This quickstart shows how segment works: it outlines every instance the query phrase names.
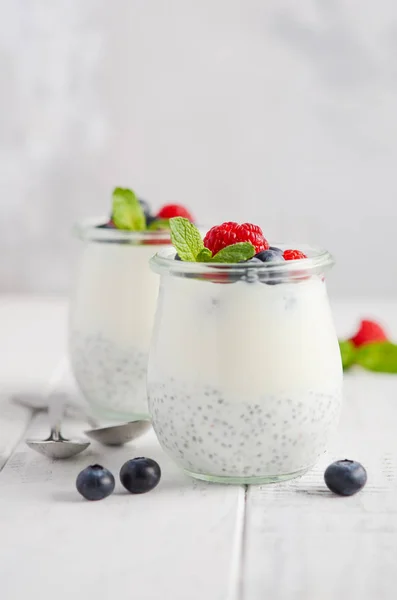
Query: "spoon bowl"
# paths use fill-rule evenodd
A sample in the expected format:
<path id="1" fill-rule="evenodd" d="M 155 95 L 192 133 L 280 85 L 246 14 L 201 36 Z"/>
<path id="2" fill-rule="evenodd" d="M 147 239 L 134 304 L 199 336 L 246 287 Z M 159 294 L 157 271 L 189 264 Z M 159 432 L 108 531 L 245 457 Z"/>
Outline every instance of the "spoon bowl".
<path id="1" fill-rule="evenodd" d="M 84 434 L 88 437 L 106 446 L 120 446 L 140 437 L 151 428 L 151 422 L 144 420 L 138 420 L 111 426 L 96 428 L 84 431 Z"/>
<path id="2" fill-rule="evenodd" d="M 70 440 L 61 436 L 57 440 L 51 435 L 48 439 L 42 440 L 27 439 L 25 441 L 28 447 L 49 458 L 56 459 L 67 459 L 85 450 L 90 444 L 90 442 L 77 439 Z"/>
<path id="3" fill-rule="evenodd" d="M 26 439 L 25 442 L 28 447 L 51 459 L 67 459 L 85 450 L 91 442 L 78 439 L 71 440 L 64 437 L 61 433 L 61 423 L 65 410 L 65 400 L 64 396 L 56 397 L 52 394 L 51 401 L 48 402 L 48 409 L 50 424 L 50 433 L 49 437 L 43 440 L 31 439 Z"/>

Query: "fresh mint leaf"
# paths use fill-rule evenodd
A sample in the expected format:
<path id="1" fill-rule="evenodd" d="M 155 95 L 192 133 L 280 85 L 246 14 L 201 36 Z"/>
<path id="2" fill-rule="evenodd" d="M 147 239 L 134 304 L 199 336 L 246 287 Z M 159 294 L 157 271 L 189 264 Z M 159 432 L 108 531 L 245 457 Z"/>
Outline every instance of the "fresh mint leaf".
<path id="1" fill-rule="evenodd" d="M 151 231 L 162 230 L 167 230 L 170 228 L 169 225 L 169 219 L 156 219 L 149 224 L 151 225 L 148 225 L 147 229 Z"/>
<path id="2" fill-rule="evenodd" d="M 196 261 L 199 262 L 211 262 L 212 256 L 212 252 L 207 248 L 203 248 L 199 253 L 196 258 Z"/>
<path id="3" fill-rule="evenodd" d="M 141 231 L 146 229 L 146 219 L 142 208 L 135 193 L 131 189 L 116 188 L 113 192 L 113 196 L 112 219 L 115 225 L 118 229 L 134 231 Z"/>
<path id="4" fill-rule="evenodd" d="M 255 255 L 255 247 L 249 242 L 241 242 L 228 246 L 222 249 L 213 257 L 211 262 L 224 263 L 237 263 L 241 261 L 248 260 Z"/>
<path id="5" fill-rule="evenodd" d="M 356 363 L 368 370 L 377 372 L 390 373 L 397 373 L 397 345 L 389 342 L 372 342 L 362 346 L 356 350 Z"/>
<path id="6" fill-rule="evenodd" d="M 180 258 L 184 261 L 195 262 L 199 254 L 204 248 L 203 240 L 199 231 L 188 219 L 181 217 L 174 217 L 169 220 L 169 224 L 171 232 L 171 240 Z"/>
<path id="7" fill-rule="evenodd" d="M 346 370 L 352 366 L 355 362 L 356 356 L 356 349 L 353 343 L 349 340 L 339 340 L 339 344 L 341 355 L 343 369 Z"/>

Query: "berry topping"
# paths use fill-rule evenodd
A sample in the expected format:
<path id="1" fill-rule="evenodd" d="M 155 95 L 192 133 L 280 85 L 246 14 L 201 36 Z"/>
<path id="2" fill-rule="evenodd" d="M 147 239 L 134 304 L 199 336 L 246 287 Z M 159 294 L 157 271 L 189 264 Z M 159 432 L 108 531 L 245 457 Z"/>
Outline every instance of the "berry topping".
<path id="1" fill-rule="evenodd" d="M 233 222 L 226 222 L 220 225 L 212 227 L 207 233 L 204 239 L 204 246 L 210 250 L 214 255 L 224 248 L 237 243 L 249 242 L 254 246 L 256 254 L 268 249 L 269 245 L 267 241 L 264 237 L 260 227 L 249 223 L 240 224 Z"/>
<path id="2" fill-rule="evenodd" d="M 149 203 L 145 200 L 141 198 L 138 198 L 139 203 L 144 213 L 146 221 L 146 227 L 148 227 L 155 221 L 155 217 L 152 213 Z"/>
<path id="3" fill-rule="evenodd" d="M 270 246 L 269 249 L 282 255 L 283 254 L 283 250 L 277 247 Z"/>
<path id="4" fill-rule="evenodd" d="M 191 214 L 184 206 L 176 204 L 167 204 L 160 209 L 157 214 L 157 218 L 162 219 L 169 219 L 175 217 L 182 217 L 186 218 L 193 223 L 194 220 Z"/>
<path id="5" fill-rule="evenodd" d="M 107 469 L 100 465 L 97 464 L 89 466 L 80 472 L 76 480 L 76 487 L 79 493 L 88 500 L 100 500 L 107 497 L 114 491 L 115 481 L 113 474 Z"/>
<path id="6" fill-rule="evenodd" d="M 197 262 L 226 263 L 235 263 L 252 258 L 255 253 L 255 249 L 252 243 L 249 241 L 233 243 L 222 247 L 219 251 L 213 254 L 211 250 L 204 247 L 204 243 L 200 233 L 196 226 L 187 219 L 182 217 L 174 217 L 169 220 L 169 224 L 171 232 L 171 240 L 179 256 L 182 261 Z"/>
<path id="7" fill-rule="evenodd" d="M 143 199 L 138 197 L 138 200 L 145 214 L 151 214 L 151 211 L 149 203 L 145 200 Z"/>
<path id="8" fill-rule="evenodd" d="M 297 260 L 307 258 L 307 256 L 302 252 L 298 250 L 297 250 L 288 249 L 284 251 L 283 256 L 285 260 Z"/>
<path id="9" fill-rule="evenodd" d="M 130 493 L 137 494 L 145 493 L 154 489 L 160 481 L 161 475 L 161 469 L 157 462 L 149 458 L 139 457 L 127 461 L 122 467 L 120 471 L 120 480 L 122 484 Z"/>
<path id="10" fill-rule="evenodd" d="M 367 473 L 364 467 L 358 462 L 346 459 L 337 461 L 328 466 L 324 474 L 324 479 L 327 486 L 333 493 L 343 496 L 349 496 L 354 494 L 363 488 L 367 481 Z"/>
<path id="11" fill-rule="evenodd" d="M 380 342 L 388 340 L 387 336 L 382 327 L 377 323 L 373 321 L 369 320 L 362 320 L 358 332 L 351 338 L 351 342 L 357 347 L 370 343 L 375 342 Z"/>
<path id="12" fill-rule="evenodd" d="M 256 254 L 256 258 L 260 260 L 262 262 L 282 262 L 285 260 L 284 259 L 281 253 L 274 250 L 269 249 Z"/>

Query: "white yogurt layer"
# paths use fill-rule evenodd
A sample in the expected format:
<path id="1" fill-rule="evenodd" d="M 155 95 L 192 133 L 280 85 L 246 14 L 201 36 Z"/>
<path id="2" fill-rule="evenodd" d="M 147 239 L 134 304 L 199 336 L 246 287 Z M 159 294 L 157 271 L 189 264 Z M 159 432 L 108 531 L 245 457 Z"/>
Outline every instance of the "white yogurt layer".
<path id="1" fill-rule="evenodd" d="M 70 353 L 74 374 L 84 395 L 95 411 L 109 417 L 131 418 L 147 415 L 146 374 L 147 358 L 157 298 L 159 280 L 157 275 L 151 272 L 148 262 L 159 246 L 115 243 L 100 243 L 91 241 L 85 244 L 81 258 L 70 315 Z"/>
<path id="2" fill-rule="evenodd" d="M 341 401 L 342 373 L 340 354 L 324 283 L 318 276 L 298 282 L 275 285 L 242 282 L 222 284 L 170 276 L 164 277 L 155 333 L 149 364 L 149 403 L 155 429 L 162 445 L 183 467 L 193 473 L 218 477 L 272 477 L 294 473 L 310 467 L 325 448 L 329 435 L 338 421 Z"/>

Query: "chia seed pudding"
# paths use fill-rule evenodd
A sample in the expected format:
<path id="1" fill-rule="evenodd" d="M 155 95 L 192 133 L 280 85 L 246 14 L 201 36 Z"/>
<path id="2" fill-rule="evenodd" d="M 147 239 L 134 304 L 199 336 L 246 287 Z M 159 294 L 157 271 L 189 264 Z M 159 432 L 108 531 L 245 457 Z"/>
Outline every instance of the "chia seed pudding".
<path id="1" fill-rule="evenodd" d="M 71 334 L 70 348 L 73 372 L 81 390 L 92 406 L 94 412 L 103 414 L 103 416 L 111 416 L 116 413 L 122 416 L 131 414 L 131 407 L 133 402 L 133 418 L 147 418 L 148 414 L 146 389 L 147 353 L 134 346 L 123 346 L 99 333 L 83 335 L 77 332 Z"/>
<path id="2" fill-rule="evenodd" d="M 169 380 L 150 388 L 150 408 L 156 433 L 166 451 L 185 469 L 195 474 L 210 473 L 212 477 L 249 478 L 262 477 L 265 473 L 267 477 L 291 474 L 307 470 L 323 451 L 329 436 L 338 420 L 341 400 L 340 388 L 328 393 L 311 391 L 289 394 L 280 392 L 276 395 L 264 395 L 249 399 L 232 394 L 228 395 L 216 388 L 194 387 Z"/>
<path id="3" fill-rule="evenodd" d="M 82 392 L 95 414 L 106 418 L 128 420 L 148 417 L 146 378 L 147 359 L 158 293 L 158 278 L 149 268 L 149 259 L 160 244 L 167 245 L 170 233 L 164 231 L 148 232 L 136 232 L 98 228 L 93 225 L 80 227 L 79 236 L 84 239 L 70 311 L 69 340 L 70 357 L 74 375 Z"/>
<path id="4" fill-rule="evenodd" d="M 299 475 L 311 467 L 325 450 L 329 438 L 338 423 L 342 398 L 342 370 L 339 348 L 322 273 L 331 261 L 327 252 L 320 261 L 315 252 L 296 273 L 293 265 L 284 265 L 277 285 L 264 283 L 267 279 L 254 273 L 263 271 L 263 266 L 251 265 L 249 277 L 244 276 L 244 266 L 226 265 L 224 272 L 238 274 L 227 286 L 213 266 L 173 261 L 173 253 L 167 250 L 156 255 L 151 262 L 153 269 L 162 275 L 155 328 L 149 357 L 148 376 L 149 407 L 155 432 L 164 450 L 188 473 L 197 478 L 228 483 L 257 483 L 283 480 Z"/>

